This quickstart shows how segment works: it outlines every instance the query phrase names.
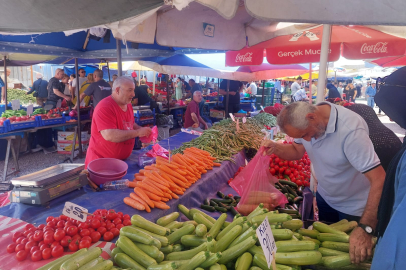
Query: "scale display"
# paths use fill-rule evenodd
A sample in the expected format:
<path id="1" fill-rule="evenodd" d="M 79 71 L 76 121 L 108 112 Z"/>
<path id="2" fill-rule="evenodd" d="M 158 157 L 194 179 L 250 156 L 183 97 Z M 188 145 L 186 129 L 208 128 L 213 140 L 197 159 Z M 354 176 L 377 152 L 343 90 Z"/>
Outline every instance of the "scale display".
<path id="1" fill-rule="evenodd" d="M 71 188 L 76 186 L 81 187 L 79 177 L 73 180 L 70 180 L 57 186 L 53 187 L 48 189 L 50 197 L 52 198 L 58 195 L 59 195 L 59 193 L 63 191 Z"/>

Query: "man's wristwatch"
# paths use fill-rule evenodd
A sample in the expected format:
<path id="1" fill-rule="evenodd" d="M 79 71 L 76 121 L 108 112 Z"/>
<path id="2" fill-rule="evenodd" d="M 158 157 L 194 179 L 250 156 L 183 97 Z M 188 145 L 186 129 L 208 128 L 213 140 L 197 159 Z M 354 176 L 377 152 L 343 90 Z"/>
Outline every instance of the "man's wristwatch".
<path id="1" fill-rule="evenodd" d="M 371 226 L 365 225 L 361 223 L 359 223 L 358 226 L 362 228 L 367 234 L 372 235 L 374 234 L 374 231 Z"/>

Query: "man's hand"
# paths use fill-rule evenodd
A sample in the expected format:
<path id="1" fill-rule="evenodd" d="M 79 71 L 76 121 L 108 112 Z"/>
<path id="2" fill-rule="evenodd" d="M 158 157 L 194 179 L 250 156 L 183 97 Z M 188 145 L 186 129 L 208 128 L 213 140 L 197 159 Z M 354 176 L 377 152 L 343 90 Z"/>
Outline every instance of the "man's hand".
<path id="1" fill-rule="evenodd" d="M 205 131 L 206 130 L 208 129 L 208 125 L 206 123 L 204 127 L 205 127 Z"/>
<path id="2" fill-rule="evenodd" d="M 152 132 L 151 128 L 147 127 L 141 127 L 143 128 L 139 128 L 138 131 L 139 137 L 148 137 L 151 133 Z"/>
<path id="3" fill-rule="evenodd" d="M 275 152 L 275 148 L 277 144 L 277 143 L 271 140 L 264 140 L 261 145 L 265 147 L 265 150 L 263 155 L 265 156 L 266 155 L 270 155 L 274 153 Z"/>
<path id="4" fill-rule="evenodd" d="M 71 101 L 71 98 L 67 96 L 65 99 L 68 101 Z"/>
<path id="5" fill-rule="evenodd" d="M 229 92 L 229 95 L 233 95 L 232 96 L 236 95 L 236 92 Z"/>
<path id="6" fill-rule="evenodd" d="M 350 235 L 349 244 L 350 244 L 350 248 L 349 252 L 351 260 L 351 263 L 356 264 L 357 264 L 364 261 L 368 258 L 372 258 L 372 249 L 373 247 L 372 236 L 366 233 L 362 228 L 358 227 L 354 229 Z"/>
<path id="7" fill-rule="evenodd" d="M 194 123 L 192 126 L 192 128 L 198 128 L 199 126 L 199 124 L 198 123 Z"/>

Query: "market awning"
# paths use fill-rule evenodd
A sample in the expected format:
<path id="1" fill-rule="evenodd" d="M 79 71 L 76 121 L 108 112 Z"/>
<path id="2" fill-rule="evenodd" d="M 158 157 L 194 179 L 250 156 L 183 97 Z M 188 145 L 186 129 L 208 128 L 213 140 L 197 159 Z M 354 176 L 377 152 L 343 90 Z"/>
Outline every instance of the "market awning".
<path id="1" fill-rule="evenodd" d="M 255 76 L 256 80 L 261 80 L 274 79 L 279 77 L 292 76 L 300 75 L 309 70 L 300 65 L 273 65 L 266 63 L 264 63 L 258 66 L 242 66 L 237 69 L 237 73 L 238 72 L 250 73 Z"/>

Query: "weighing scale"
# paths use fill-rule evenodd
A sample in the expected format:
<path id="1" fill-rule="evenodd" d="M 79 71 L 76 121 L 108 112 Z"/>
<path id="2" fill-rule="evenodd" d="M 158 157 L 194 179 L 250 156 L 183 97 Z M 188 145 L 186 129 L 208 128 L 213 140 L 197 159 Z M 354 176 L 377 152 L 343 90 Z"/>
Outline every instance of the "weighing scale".
<path id="1" fill-rule="evenodd" d="M 39 205 L 43 205 L 54 199 L 70 192 L 76 189 L 79 189 L 87 184 L 88 184 L 87 176 L 85 173 L 81 173 L 84 169 L 84 164 L 59 164 L 34 173 L 12 179 L 11 182 L 15 188 L 11 192 L 10 197 L 10 201 L 19 203 Z"/>

